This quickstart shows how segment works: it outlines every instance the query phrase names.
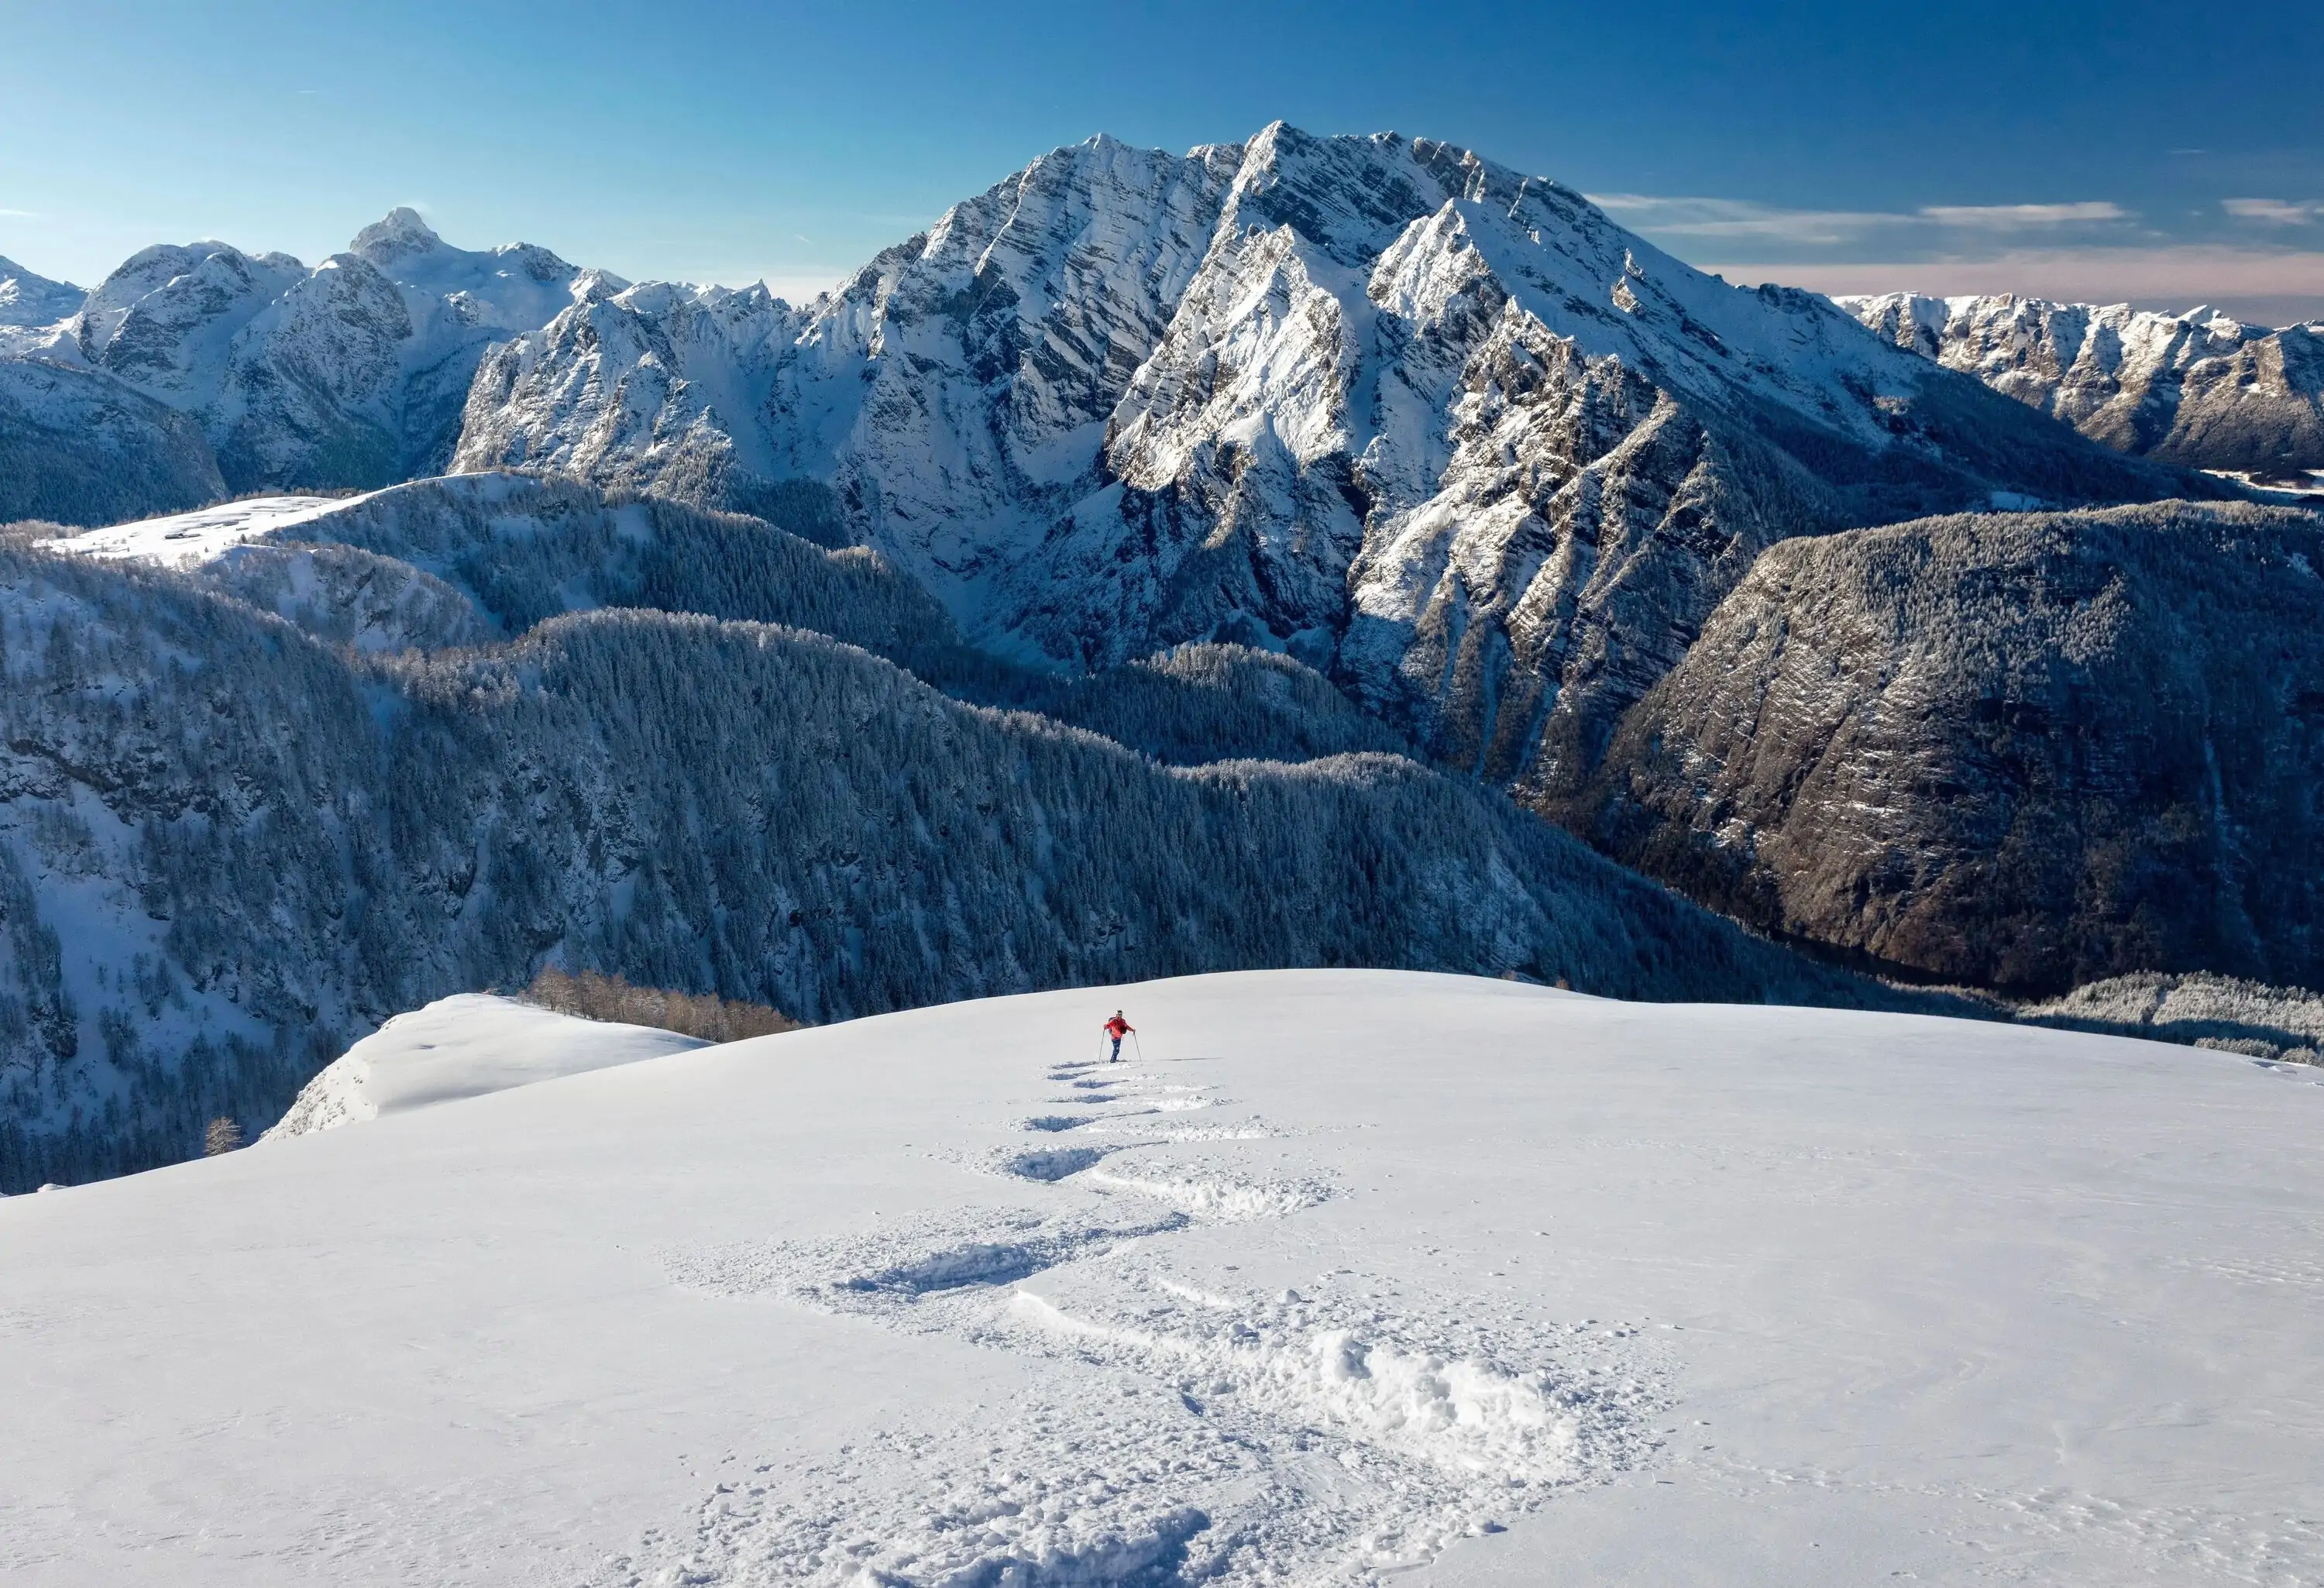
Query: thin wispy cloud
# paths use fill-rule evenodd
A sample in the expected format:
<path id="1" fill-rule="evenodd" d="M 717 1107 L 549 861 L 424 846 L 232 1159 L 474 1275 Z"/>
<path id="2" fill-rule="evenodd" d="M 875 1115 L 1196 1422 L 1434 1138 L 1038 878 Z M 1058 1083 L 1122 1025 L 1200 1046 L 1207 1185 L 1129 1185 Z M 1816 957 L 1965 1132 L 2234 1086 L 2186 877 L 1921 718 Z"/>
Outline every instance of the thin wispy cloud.
<path id="1" fill-rule="evenodd" d="M 2130 212 L 2109 201 L 2086 201 L 2069 203 L 1923 207 L 1916 214 L 1940 225 L 2004 230 L 2044 228 L 2068 225 L 2133 219 Z"/>
<path id="2" fill-rule="evenodd" d="M 9 208 L 0 208 L 0 217 L 10 218 L 39 218 L 39 213 L 24 209 Z"/>
<path id="3" fill-rule="evenodd" d="M 2324 201 L 2296 202 L 2267 198 L 2232 198 L 2221 200 L 2221 208 L 2230 216 L 2280 225 L 2304 225 L 2324 219 Z"/>
<path id="4" fill-rule="evenodd" d="M 1667 235 L 1710 238 L 1754 238 L 1801 244 L 1835 244 L 1855 241 L 1879 228 L 1914 222 L 1914 217 L 1888 213 L 1785 208 L 1749 201 L 1703 197 L 1612 193 L 1587 195 L 1591 201 L 1637 229 Z"/>
<path id="5" fill-rule="evenodd" d="M 1593 202 L 1641 232 L 1674 237 L 1761 241 L 1806 246 L 1833 246 L 1858 243 L 1876 235 L 1928 235 L 1948 228 L 1993 233 L 2052 231 L 2065 226 L 2104 225 L 2135 219 L 2134 213 L 2113 202 L 2099 200 L 1973 206 L 1929 206 L 1912 211 L 1868 211 L 1788 208 L 1749 201 L 1706 197 L 1613 193 L 1588 195 Z"/>

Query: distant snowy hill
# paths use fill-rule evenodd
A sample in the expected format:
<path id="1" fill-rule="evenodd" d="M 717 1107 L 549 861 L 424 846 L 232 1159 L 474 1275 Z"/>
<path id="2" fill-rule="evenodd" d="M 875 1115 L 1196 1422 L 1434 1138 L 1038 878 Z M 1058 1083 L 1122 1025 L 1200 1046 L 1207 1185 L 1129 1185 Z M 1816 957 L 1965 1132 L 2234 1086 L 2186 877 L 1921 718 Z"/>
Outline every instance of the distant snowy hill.
<path id="1" fill-rule="evenodd" d="M 706 1046 L 697 1039 L 645 1027 L 580 1019 L 505 997 L 471 993 L 446 998 L 388 1020 L 309 1081 L 281 1119 L 262 1140 L 277 1141 L 425 1107 Z"/>
<path id="2" fill-rule="evenodd" d="M 2324 1577 L 2313 1475 L 2324 1467 L 2324 1362 L 2313 1349 L 2324 1194 L 2313 1169 L 2324 1105 L 2313 1072 L 2136 1041 L 1895 1015 L 1609 1002 L 1479 979 L 1311 970 L 1203 977 L 954 1004 L 624 1065 L 113 1182 L 0 1202 L 10 1436 L 0 1444 L 0 1553 L 14 1587 L 554 1583 L 596 1588 L 1266 1584 L 1988 1583 L 2215 1588 Z M 1098 1022 L 1121 1006 L 1140 1029 L 1138 1063 L 1093 1065 Z"/>
<path id="3" fill-rule="evenodd" d="M 1895 293 L 1836 300 L 1883 337 L 1969 374 L 2115 448 L 2206 468 L 2273 475 L 2324 468 L 2324 323 L 2270 330 L 2200 309 L 2180 315 L 2000 295 L 1943 299 Z"/>

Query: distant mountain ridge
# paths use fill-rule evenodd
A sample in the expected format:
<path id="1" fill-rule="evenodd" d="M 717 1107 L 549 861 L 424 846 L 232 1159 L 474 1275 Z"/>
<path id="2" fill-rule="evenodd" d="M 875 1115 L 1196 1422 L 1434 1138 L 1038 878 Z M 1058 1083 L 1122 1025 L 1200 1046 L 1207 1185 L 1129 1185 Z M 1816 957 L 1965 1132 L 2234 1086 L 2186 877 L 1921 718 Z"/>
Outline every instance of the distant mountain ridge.
<path id="1" fill-rule="evenodd" d="M 5 257 L 0 257 L 0 329 L 35 328 L 51 325 L 75 313 L 86 295 L 84 289 L 38 275 Z M 0 349 L 8 345 L 0 341 Z"/>
<path id="2" fill-rule="evenodd" d="M 546 322 L 577 297 L 622 288 L 620 279 L 577 268 L 530 244 L 475 252 L 446 245 L 413 210 L 399 208 L 313 269 L 286 254 L 251 254 L 215 240 L 142 250 L 87 293 L 22 273 L 0 285 L 0 309 L 13 284 L 23 307 L 7 311 L 20 323 L 0 352 L 96 378 L 152 402 L 193 420 L 210 452 L 217 485 L 161 473 L 144 461 L 151 451 L 176 447 L 173 438 L 113 448 L 132 476 L 153 483 L 122 512 L 122 492 L 77 498 L 78 475 L 43 478 L 32 448 L 15 493 L 47 504 L 35 514 L 70 522 L 99 522 L 199 505 L 219 494 L 265 489 L 369 489 L 441 471 L 449 459 L 470 381 L 488 346 Z"/>
<path id="3" fill-rule="evenodd" d="M 2118 450 L 2206 468 L 2268 475 L 2324 469 L 2324 322 L 2270 329 L 2200 308 L 2176 316 L 2116 305 L 2067 304 L 2014 295 L 1940 298 L 1895 293 L 1835 300 L 1883 337 L 1969 374 Z"/>

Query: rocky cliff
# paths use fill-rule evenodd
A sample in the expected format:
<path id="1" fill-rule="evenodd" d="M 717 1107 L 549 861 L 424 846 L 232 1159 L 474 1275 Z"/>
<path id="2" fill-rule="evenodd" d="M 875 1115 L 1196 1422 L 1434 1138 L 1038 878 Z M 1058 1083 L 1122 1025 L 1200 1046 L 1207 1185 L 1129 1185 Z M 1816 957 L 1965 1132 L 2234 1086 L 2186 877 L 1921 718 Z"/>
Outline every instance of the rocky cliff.
<path id="1" fill-rule="evenodd" d="M 1684 660 L 1628 716 L 1599 774 L 1556 813 L 1615 854 L 1746 920 L 1919 975 L 2047 992 L 2132 970 L 2204 970 L 2311 986 L 2324 977 L 2324 519 L 2297 510 L 2177 504 L 2099 512 L 1943 518 L 1778 544 L 1720 606 Z"/>

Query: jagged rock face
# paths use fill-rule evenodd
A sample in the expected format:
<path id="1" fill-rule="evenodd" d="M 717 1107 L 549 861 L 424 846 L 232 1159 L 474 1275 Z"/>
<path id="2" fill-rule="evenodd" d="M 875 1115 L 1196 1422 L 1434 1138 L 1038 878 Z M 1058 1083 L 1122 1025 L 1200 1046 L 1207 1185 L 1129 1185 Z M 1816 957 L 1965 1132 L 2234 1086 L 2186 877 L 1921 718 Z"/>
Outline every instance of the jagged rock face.
<path id="1" fill-rule="evenodd" d="M 471 394 L 456 467 L 540 466 L 743 508 L 776 481 L 828 485 L 853 531 L 929 584 L 979 642 L 1056 667 L 1103 666 L 1176 641 L 1225 638 L 1287 651 L 1336 676 L 1439 754 L 1528 789 L 1562 789 L 1590 770 L 1617 716 L 1678 657 L 1711 605 L 1775 538 L 2010 499 L 2112 502 L 2190 489 L 2181 478 L 2112 458 L 2020 408 L 1877 341 L 1811 294 L 1734 290 L 1652 250 L 1569 190 L 1443 144 L 1387 137 L 1317 139 L 1277 125 L 1250 142 L 1175 157 L 1100 140 L 1047 156 L 801 311 L 759 295 L 649 287 L 579 306 L 492 357 Z"/>
<path id="2" fill-rule="evenodd" d="M 199 428 L 186 415 L 97 374 L 39 361 L 0 361 L 0 523 L 35 519 L 67 524 L 101 524 L 145 513 L 190 508 L 225 494 L 225 485 Z"/>
<path id="3" fill-rule="evenodd" d="M 481 253 L 451 248 L 407 209 L 400 209 L 313 270 L 286 254 L 249 255 L 218 242 L 146 249 L 91 292 L 72 322 L 70 342 L 39 355 L 70 358 L 197 419 L 213 448 L 229 489 L 374 487 L 439 469 L 447 461 L 474 370 L 492 343 L 543 323 L 576 298 L 622 283 L 566 264 L 546 251 L 522 245 Z"/>
<path id="4" fill-rule="evenodd" d="M 800 310 L 763 292 L 650 285 L 575 307 L 543 331 L 495 352 L 473 390 L 455 467 L 543 466 L 721 506 L 787 517 L 769 495 L 781 482 L 811 481 L 835 492 L 857 536 L 880 546 L 966 617 L 981 616 L 987 586 L 1033 551 L 1055 514 L 1100 482 L 1102 429 L 1114 403 L 1157 338 L 1210 239 L 1232 162 L 1216 150 L 1181 159 L 1102 139 L 1044 157 L 1015 178 L 950 210 L 931 232 L 881 254 L 837 291 Z"/>
<path id="5" fill-rule="evenodd" d="M 2324 323 L 2270 330 L 2200 309 L 2177 317 L 2116 305 L 2061 304 L 2010 295 L 1941 299 L 1899 293 L 1837 300 L 1878 334 L 2059 419 L 2107 447 L 2200 467 L 2267 475 L 2324 468 Z"/>
<path id="6" fill-rule="evenodd" d="M 2214 971 L 2311 985 L 2324 974 L 2324 519 L 2292 509 L 2174 504 L 2101 512 L 1937 519 L 1775 545 L 1719 608 L 1685 659 L 1628 716 L 1599 776 L 1554 811 L 1608 851 L 1751 923 L 1943 979 L 2051 991 L 2134 969 Z"/>

